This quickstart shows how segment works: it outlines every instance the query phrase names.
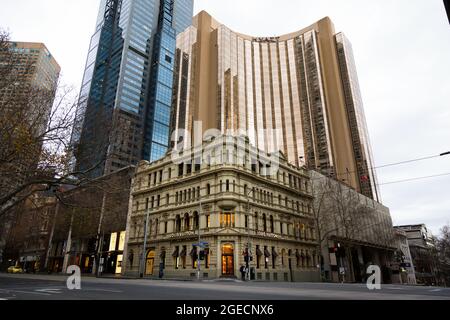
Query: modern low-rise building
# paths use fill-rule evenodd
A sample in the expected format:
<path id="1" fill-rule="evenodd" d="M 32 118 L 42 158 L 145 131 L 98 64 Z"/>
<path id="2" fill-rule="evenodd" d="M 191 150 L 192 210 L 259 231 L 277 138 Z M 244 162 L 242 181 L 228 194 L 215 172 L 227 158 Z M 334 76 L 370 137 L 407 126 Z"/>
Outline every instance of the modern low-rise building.
<path id="1" fill-rule="evenodd" d="M 395 240 L 397 248 L 392 265 L 393 267 L 393 283 L 410 284 L 417 284 L 415 273 L 414 266 L 411 254 L 409 247 L 408 240 L 406 232 L 400 229 L 394 228 Z"/>
<path id="2" fill-rule="evenodd" d="M 269 155 L 251 146 L 247 138 L 220 136 L 198 147 L 187 149 L 180 153 L 174 149 L 161 160 L 151 163 L 144 161 L 139 164 L 132 187 L 130 208 L 127 225 L 125 256 L 123 274 L 130 276 L 177 278 L 187 279 L 197 277 L 205 278 L 240 277 L 240 267 L 248 265 L 253 279 L 272 281 L 319 281 L 318 260 L 319 255 L 314 222 L 311 211 L 312 205 L 311 182 L 307 170 L 288 164 L 282 153 Z"/>
<path id="3" fill-rule="evenodd" d="M 438 283 L 437 274 L 437 256 L 435 252 L 435 247 L 433 241 L 433 237 L 431 233 L 428 229 L 425 224 L 419 224 L 415 225 L 396 226 L 396 230 L 401 230 L 405 232 L 408 240 L 408 243 L 415 271 L 415 276 L 418 284 L 434 285 Z"/>
<path id="4" fill-rule="evenodd" d="M 383 284 L 392 282 L 392 260 L 396 249 L 392 221 L 389 209 L 376 201 L 359 193 L 342 181 L 330 178 L 316 171 L 311 171 L 314 200 L 313 213 L 317 228 L 318 238 L 322 249 L 322 276 L 325 281 L 342 282 L 364 282 L 367 278 L 367 268 L 371 265 L 380 266 Z"/>

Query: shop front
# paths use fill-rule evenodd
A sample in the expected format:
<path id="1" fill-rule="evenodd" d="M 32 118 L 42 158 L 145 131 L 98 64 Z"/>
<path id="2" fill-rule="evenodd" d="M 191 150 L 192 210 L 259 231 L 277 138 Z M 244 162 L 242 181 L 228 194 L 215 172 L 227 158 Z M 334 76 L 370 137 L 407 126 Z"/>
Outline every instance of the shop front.
<path id="1" fill-rule="evenodd" d="M 123 253 L 125 241 L 125 231 L 120 232 L 116 232 L 103 236 L 103 246 L 102 251 L 100 255 L 100 259 L 99 274 L 121 274 L 122 270 L 123 258 Z"/>

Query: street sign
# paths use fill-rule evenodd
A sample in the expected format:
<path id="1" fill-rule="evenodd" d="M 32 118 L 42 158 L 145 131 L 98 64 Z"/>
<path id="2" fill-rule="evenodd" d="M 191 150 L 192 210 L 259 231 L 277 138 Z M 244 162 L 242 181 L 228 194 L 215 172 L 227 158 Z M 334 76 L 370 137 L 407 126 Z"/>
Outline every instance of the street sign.
<path id="1" fill-rule="evenodd" d="M 199 243 L 194 243 L 193 246 L 204 247 L 209 246 L 209 243 L 207 242 L 201 242 Z"/>

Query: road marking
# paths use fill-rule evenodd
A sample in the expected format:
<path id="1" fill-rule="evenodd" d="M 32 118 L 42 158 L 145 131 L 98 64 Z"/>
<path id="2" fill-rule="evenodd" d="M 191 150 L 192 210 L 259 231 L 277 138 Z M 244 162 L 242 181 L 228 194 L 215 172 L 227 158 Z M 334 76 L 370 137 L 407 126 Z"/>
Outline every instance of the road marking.
<path id="1" fill-rule="evenodd" d="M 5 298 L 0 298 L 0 300 L 4 301 L 2 300 L 9 300 Z"/>
<path id="2" fill-rule="evenodd" d="M 41 295 L 50 296 L 51 294 L 44 293 L 32 292 L 17 290 L 11 290 L 9 289 L 4 291 L 11 292 L 15 292 L 19 293 L 30 294 Z"/>
<path id="3" fill-rule="evenodd" d="M 98 291 L 105 292 L 118 293 L 122 293 L 123 291 L 112 290 L 102 289 L 81 289 L 84 291 Z"/>
<path id="4" fill-rule="evenodd" d="M 50 289 L 38 289 L 34 291 L 39 292 L 41 292 L 53 294 L 59 294 L 63 293 L 59 291 L 62 289 L 54 289 L 48 288 Z"/>
<path id="5" fill-rule="evenodd" d="M 430 292 L 439 292 L 443 290 L 441 289 L 435 289 L 433 290 L 428 291 Z"/>

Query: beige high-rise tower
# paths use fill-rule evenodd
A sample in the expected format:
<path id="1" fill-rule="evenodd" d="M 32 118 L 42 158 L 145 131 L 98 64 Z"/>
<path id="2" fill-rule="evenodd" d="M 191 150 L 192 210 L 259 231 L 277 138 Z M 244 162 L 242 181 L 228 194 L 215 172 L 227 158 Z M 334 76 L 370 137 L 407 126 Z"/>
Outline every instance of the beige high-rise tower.
<path id="1" fill-rule="evenodd" d="M 333 24 L 329 18 L 325 18 L 308 27 L 293 33 L 276 37 L 253 37 L 235 32 L 216 21 L 207 13 L 203 11 L 193 18 L 194 24 L 177 37 L 174 107 L 172 129 L 178 138 L 183 128 L 189 131 L 191 139 L 184 139 L 186 144 L 199 144 L 194 139 L 194 123 L 200 120 L 202 124 L 202 132 L 214 128 L 224 133 L 241 131 L 248 135 L 252 144 L 269 153 L 281 150 L 292 164 L 317 169 L 348 184 L 358 191 L 374 199 L 379 200 L 369 140 L 351 45 L 342 33 L 335 33 Z"/>

